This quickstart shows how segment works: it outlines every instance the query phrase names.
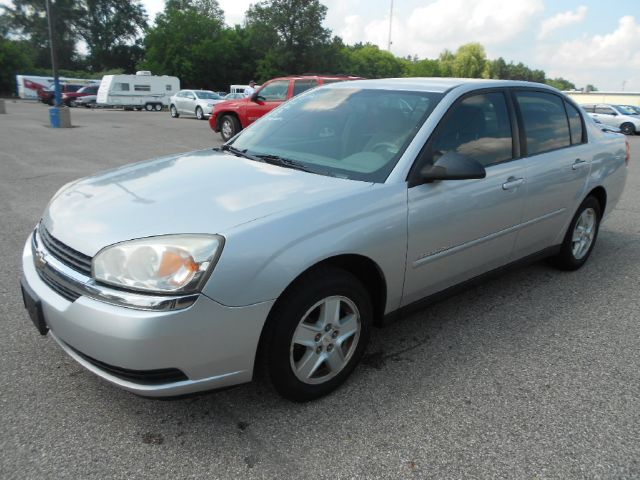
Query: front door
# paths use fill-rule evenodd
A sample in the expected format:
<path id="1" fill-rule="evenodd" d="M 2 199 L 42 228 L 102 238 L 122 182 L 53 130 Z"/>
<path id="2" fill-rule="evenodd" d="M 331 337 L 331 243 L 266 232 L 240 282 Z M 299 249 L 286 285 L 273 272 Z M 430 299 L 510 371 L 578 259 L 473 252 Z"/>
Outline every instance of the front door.
<path id="1" fill-rule="evenodd" d="M 258 95 L 255 101 L 250 101 L 247 106 L 247 125 L 242 125 L 245 127 L 275 108 L 288 99 L 290 80 L 275 80 L 267 83 L 255 93 Z"/>
<path id="2" fill-rule="evenodd" d="M 417 166 L 432 163 L 441 155 L 453 151 L 474 159 L 486 167 L 485 179 L 436 181 L 411 187 L 408 192 L 408 245 L 403 306 L 507 263 L 511 254 L 523 211 L 525 174 L 524 159 L 514 159 L 512 132 L 515 128 L 513 116 L 509 111 L 505 95 L 501 90 L 463 97 L 451 108 L 436 129 L 419 159 Z"/>

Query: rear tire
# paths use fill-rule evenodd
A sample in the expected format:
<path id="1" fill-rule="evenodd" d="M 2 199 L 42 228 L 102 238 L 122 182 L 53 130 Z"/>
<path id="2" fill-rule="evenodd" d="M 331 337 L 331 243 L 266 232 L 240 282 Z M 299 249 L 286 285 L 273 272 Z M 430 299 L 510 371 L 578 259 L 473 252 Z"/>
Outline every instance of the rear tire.
<path id="1" fill-rule="evenodd" d="M 278 302 L 266 326 L 262 346 L 263 359 L 268 379 L 279 394 L 292 401 L 302 402 L 316 399 L 333 391 L 345 381 L 356 367 L 365 351 L 369 338 L 372 323 L 373 313 L 370 296 L 359 280 L 349 272 L 333 267 L 322 267 L 311 271 L 295 282 Z"/>
<path id="2" fill-rule="evenodd" d="M 158 112 L 162 111 L 163 107 L 163 105 L 161 104 L 155 104 L 154 106 L 154 110 Z"/>
<path id="3" fill-rule="evenodd" d="M 598 200 L 592 196 L 588 196 L 579 207 L 570 224 L 566 234 L 559 253 L 551 259 L 553 264 L 558 268 L 562 270 L 577 270 L 585 264 L 591 253 L 596 241 L 600 222 L 602 215 L 602 209 Z"/>
<path id="4" fill-rule="evenodd" d="M 225 142 L 229 140 L 239 132 L 241 127 L 239 122 L 237 118 L 233 115 L 228 114 L 224 115 L 220 121 L 220 132 L 222 137 Z"/>
<path id="5" fill-rule="evenodd" d="M 149 112 L 153 111 L 154 106 L 152 105 L 154 104 L 147 103 L 144 107 L 146 111 L 150 111 Z"/>
<path id="6" fill-rule="evenodd" d="M 627 123 L 623 123 L 620 127 L 621 131 L 626 135 L 634 135 L 635 133 L 635 127 L 632 123 L 626 122 Z"/>

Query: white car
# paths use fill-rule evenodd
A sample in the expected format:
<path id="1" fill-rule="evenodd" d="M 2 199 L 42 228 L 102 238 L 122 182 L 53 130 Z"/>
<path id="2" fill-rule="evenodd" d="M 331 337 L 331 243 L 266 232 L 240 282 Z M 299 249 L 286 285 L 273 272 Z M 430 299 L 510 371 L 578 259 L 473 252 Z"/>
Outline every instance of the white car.
<path id="1" fill-rule="evenodd" d="M 619 128 L 621 132 L 627 135 L 633 135 L 640 131 L 640 117 L 632 110 L 626 106 L 607 104 L 586 104 L 581 106 L 591 117 L 599 121 L 603 124 Z"/>
<path id="2" fill-rule="evenodd" d="M 202 121 L 210 116 L 214 105 L 223 101 L 223 98 L 213 91 L 205 90 L 182 90 L 171 97 L 169 110 L 172 118 L 177 118 L 181 115 L 193 115 Z"/>

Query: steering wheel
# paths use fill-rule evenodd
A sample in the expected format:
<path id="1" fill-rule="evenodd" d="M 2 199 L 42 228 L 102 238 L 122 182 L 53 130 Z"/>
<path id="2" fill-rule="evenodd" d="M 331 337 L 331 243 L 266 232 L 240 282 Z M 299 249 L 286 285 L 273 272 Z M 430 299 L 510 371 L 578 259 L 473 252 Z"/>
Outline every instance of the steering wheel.
<path id="1" fill-rule="evenodd" d="M 398 146 L 391 142 L 379 142 L 370 147 L 369 150 L 378 153 L 388 153 L 395 154 L 399 151 Z"/>

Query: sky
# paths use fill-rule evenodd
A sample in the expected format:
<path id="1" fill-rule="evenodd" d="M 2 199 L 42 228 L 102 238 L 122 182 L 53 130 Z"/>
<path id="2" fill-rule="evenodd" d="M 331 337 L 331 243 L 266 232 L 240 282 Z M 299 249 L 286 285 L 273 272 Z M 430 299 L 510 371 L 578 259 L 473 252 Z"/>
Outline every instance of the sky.
<path id="1" fill-rule="evenodd" d="M 522 62 L 531 68 L 544 70 L 549 78 L 563 77 L 582 87 L 591 83 L 601 90 L 640 92 L 640 0 L 634 0 L 486 0 L 393 0 L 393 10 L 391 34 L 391 52 L 398 56 L 415 55 L 421 58 L 436 58 L 445 47 L 455 51 L 460 45 L 471 42 L 480 42 L 485 48 L 490 59 L 502 56 L 506 61 Z M 348 44 L 359 42 L 370 42 L 384 49 L 388 47 L 390 10 L 391 0 L 320 0 L 328 9 L 325 25 Z M 247 9 L 255 0 L 219 0 L 228 24 L 242 23 Z M 164 0 L 143 0 L 151 19 L 164 8 Z"/>

